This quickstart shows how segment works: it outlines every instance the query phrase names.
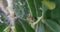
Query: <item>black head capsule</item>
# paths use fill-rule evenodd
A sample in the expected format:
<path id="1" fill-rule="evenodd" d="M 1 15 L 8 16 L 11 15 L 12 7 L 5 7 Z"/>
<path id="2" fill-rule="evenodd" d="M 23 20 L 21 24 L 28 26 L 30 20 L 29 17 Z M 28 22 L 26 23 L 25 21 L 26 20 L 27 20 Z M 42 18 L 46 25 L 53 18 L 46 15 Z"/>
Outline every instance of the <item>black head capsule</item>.
<path id="1" fill-rule="evenodd" d="M 33 17 L 32 20 L 35 22 L 37 19 L 37 17 Z"/>

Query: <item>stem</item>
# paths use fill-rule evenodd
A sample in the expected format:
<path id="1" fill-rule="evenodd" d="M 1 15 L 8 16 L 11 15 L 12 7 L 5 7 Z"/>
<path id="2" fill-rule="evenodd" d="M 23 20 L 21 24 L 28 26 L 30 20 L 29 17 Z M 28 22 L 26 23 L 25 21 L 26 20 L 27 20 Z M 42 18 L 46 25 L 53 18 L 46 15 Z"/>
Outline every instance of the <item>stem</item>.
<path id="1" fill-rule="evenodd" d="M 30 11 L 30 15 L 32 16 L 32 14 L 30 6 L 28 0 L 26 0 L 28 7 Z"/>
<path id="2" fill-rule="evenodd" d="M 13 4 L 13 0 L 7 0 L 8 4 L 8 9 L 9 13 L 8 17 L 10 22 L 11 27 L 11 31 L 9 32 L 14 32 L 15 27 L 14 22 L 15 20 L 14 15 Z"/>
<path id="3" fill-rule="evenodd" d="M 42 11 L 42 22 L 45 23 L 45 18 L 44 20 L 45 16 L 45 11 Z"/>
<path id="4" fill-rule="evenodd" d="M 46 20 L 45 19 L 45 13 L 47 10 L 44 6 L 43 4 L 42 6 L 42 10 L 41 8 L 42 12 L 42 21 L 44 24 Z"/>

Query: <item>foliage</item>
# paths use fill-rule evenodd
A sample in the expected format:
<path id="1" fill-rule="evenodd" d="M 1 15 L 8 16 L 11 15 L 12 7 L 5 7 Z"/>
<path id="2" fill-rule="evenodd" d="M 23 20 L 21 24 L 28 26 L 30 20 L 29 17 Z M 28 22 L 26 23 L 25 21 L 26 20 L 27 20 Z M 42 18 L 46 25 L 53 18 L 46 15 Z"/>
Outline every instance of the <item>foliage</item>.
<path id="1" fill-rule="evenodd" d="M 60 8 L 60 2 L 59 4 L 60 0 L 14 0 L 13 5 L 14 5 L 15 13 L 15 14 L 17 18 L 15 21 L 15 32 L 60 32 L 60 10 L 59 12 Z M 10 25 L 9 24 L 7 25 L 4 23 L 7 18 L 4 14 L 2 18 L 4 20 L 2 24 L 0 21 L 0 32 L 2 32 L 6 31 L 6 32 L 10 30 Z"/>

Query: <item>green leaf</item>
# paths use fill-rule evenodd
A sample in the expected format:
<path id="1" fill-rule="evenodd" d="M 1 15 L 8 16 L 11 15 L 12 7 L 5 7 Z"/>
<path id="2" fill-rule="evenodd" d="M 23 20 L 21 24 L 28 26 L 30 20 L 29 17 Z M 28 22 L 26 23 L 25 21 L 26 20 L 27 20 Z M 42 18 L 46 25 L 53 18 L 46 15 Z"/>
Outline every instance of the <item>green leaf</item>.
<path id="1" fill-rule="evenodd" d="M 16 32 L 24 32 L 24 30 L 22 26 L 18 21 L 17 19 L 15 22 L 15 24 Z"/>
<path id="2" fill-rule="evenodd" d="M 32 28 L 27 22 L 27 21 L 21 19 L 19 20 L 18 20 L 15 22 L 16 26 L 15 24 L 16 30 L 18 32 L 34 32 L 34 28 L 33 30 Z"/>
<path id="3" fill-rule="evenodd" d="M 36 17 L 37 16 L 36 13 L 36 9 L 34 4 L 34 0 L 26 0 L 26 1 L 28 5 L 28 7 L 30 11 L 32 17 Z"/>
<path id="4" fill-rule="evenodd" d="M 55 20 L 59 19 L 60 21 L 60 2 L 59 4 L 60 0 L 56 0 L 58 1 L 54 0 L 56 4 L 57 4 L 55 9 L 52 11 L 51 12 L 51 18 L 53 19 L 57 19 Z"/>
<path id="5" fill-rule="evenodd" d="M 45 26 L 45 32 L 55 32 L 53 31 L 49 28 L 50 27 Z"/>
<path id="6" fill-rule="evenodd" d="M 43 2 L 42 0 L 42 4 L 48 9 L 51 10 L 55 9 L 56 5 L 54 2 L 52 2 L 44 0 Z"/>
<path id="7" fill-rule="evenodd" d="M 10 27 L 12 26 L 8 25 L 4 30 L 4 32 L 9 32 L 10 31 Z"/>
<path id="8" fill-rule="evenodd" d="M 5 28 L 6 27 L 5 24 L 0 23 L 0 32 L 4 32 L 3 31 Z"/>
<path id="9" fill-rule="evenodd" d="M 47 18 L 45 25 L 46 23 L 47 28 L 48 26 L 49 28 L 50 29 L 54 32 L 60 32 L 60 25 L 55 22 L 55 21 L 48 19 Z"/>

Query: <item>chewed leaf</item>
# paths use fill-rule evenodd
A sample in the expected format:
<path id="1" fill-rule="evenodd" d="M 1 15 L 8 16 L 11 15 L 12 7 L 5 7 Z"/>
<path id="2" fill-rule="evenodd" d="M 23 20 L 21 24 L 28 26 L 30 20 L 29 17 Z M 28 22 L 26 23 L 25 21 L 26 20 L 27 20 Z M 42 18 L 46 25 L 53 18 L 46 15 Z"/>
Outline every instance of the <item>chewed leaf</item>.
<path id="1" fill-rule="evenodd" d="M 56 5 L 54 2 L 46 1 L 42 1 L 42 3 L 47 9 L 51 10 L 55 9 Z"/>

